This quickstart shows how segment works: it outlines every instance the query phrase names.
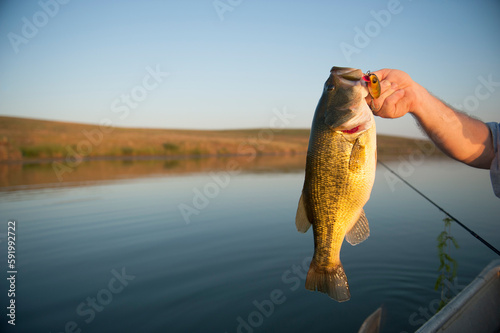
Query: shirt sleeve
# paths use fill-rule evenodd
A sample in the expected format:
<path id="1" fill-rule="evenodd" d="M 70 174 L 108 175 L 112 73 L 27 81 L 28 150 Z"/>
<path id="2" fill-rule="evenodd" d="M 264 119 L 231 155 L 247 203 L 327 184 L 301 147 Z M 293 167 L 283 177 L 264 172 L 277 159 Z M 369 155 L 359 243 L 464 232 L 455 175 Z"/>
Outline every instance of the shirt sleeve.
<path id="1" fill-rule="evenodd" d="M 492 135 L 495 154 L 495 156 L 492 162 L 490 169 L 490 176 L 494 192 L 496 196 L 500 198 L 500 150 L 499 152 L 500 144 L 500 123 L 491 122 L 486 124 L 489 128 Z"/>

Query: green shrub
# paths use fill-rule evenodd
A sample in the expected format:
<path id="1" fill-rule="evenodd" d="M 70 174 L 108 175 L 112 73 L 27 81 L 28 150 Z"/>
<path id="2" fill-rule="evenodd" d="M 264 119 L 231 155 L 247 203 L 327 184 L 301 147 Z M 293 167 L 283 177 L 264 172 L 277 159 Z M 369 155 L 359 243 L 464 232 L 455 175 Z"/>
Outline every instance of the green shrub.
<path id="1" fill-rule="evenodd" d="M 199 156 L 203 154 L 203 152 L 200 148 L 196 147 L 196 148 L 190 150 L 190 154 L 192 155 Z"/>
<path id="2" fill-rule="evenodd" d="M 130 147 L 122 147 L 121 149 L 122 155 L 132 155 L 134 151 L 134 149 Z"/>
<path id="3" fill-rule="evenodd" d="M 178 152 L 180 149 L 179 145 L 172 143 L 168 142 L 164 142 L 162 146 L 166 152 Z"/>
<path id="4" fill-rule="evenodd" d="M 47 144 L 42 145 L 24 146 L 19 148 L 23 157 L 32 158 L 43 158 L 58 157 L 62 157 L 64 153 L 64 149 L 61 145 Z"/>

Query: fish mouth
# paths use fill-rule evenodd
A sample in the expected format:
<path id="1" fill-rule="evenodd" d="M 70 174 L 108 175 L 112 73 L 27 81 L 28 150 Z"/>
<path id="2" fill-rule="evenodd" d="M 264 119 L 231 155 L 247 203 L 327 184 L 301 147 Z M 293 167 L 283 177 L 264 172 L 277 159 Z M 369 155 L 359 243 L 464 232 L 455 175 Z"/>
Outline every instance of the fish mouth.
<path id="1" fill-rule="evenodd" d="M 340 77 L 341 78 L 348 81 L 360 81 L 363 77 L 364 75 L 360 69 L 351 68 L 347 67 L 338 67 L 334 66 L 330 71 L 331 75 Z"/>
<path id="2" fill-rule="evenodd" d="M 351 68 L 345 67 L 339 67 L 333 66 L 330 72 L 330 76 L 325 84 L 325 90 L 330 91 L 334 90 L 337 87 L 346 85 L 349 86 L 354 86 L 358 82 L 362 80 L 364 75 L 360 69 Z"/>

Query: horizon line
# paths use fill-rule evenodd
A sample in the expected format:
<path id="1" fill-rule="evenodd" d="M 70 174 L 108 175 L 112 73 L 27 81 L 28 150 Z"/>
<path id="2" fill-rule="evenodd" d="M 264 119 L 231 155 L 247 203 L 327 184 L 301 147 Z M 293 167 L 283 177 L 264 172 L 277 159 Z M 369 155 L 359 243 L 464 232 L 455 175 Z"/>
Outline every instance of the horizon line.
<path id="1" fill-rule="evenodd" d="M 148 130 L 161 130 L 200 131 L 206 131 L 210 132 L 225 131 L 236 131 L 240 130 L 242 131 L 261 130 L 270 127 L 245 127 L 241 128 L 237 127 L 231 128 L 207 129 L 199 128 L 188 128 L 148 127 L 118 126 L 111 124 L 113 128 L 125 129 Z M 39 121 L 48 122 L 54 122 L 68 124 L 74 124 L 88 126 L 105 126 L 98 123 L 81 122 L 75 121 L 58 120 L 43 118 L 37 118 L 18 116 L 6 115 L 0 114 L 0 118 L 9 118 L 18 119 Z M 377 132 L 377 134 L 382 135 L 390 136 L 413 139 L 430 139 L 425 136 L 421 137 L 405 136 L 384 133 L 382 132 Z M 287 127 L 285 128 L 281 128 L 278 130 L 310 130 L 310 127 Z"/>

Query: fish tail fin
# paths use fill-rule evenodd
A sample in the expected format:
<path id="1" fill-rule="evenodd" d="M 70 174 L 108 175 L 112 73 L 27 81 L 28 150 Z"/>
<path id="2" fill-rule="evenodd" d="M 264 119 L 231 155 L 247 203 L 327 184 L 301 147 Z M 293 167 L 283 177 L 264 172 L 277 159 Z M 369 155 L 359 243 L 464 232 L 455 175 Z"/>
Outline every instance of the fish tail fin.
<path id="1" fill-rule="evenodd" d="M 307 290 L 318 291 L 325 293 L 333 299 L 339 302 L 343 302 L 350 299 L 350 293 L 347 278 L 340 260 L 337 266 L 322 267 L 316 264 L 315 260 L 313 258 L 308 272 L 305 286 Z"/>

